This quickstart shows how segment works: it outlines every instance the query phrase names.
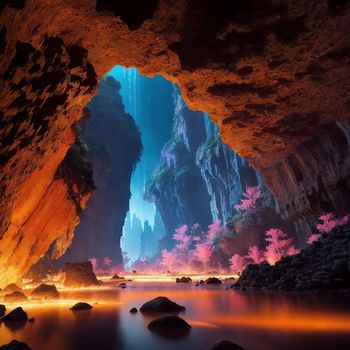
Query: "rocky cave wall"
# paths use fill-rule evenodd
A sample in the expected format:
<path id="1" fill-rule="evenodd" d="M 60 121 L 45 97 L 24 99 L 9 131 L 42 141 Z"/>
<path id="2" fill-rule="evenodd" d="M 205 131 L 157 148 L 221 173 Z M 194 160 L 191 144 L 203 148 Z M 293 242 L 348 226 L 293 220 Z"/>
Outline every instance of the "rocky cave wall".
<path id="1" fill-rule="evenodd" d="M 75 228 L 75 235 L 72 243 L 60 260 L 64 262 L 76 262 L 85 261 L 92 257 L 102 260 L 103 257 L 109 257 L 113 265 L 122 267 L 123 265 L 120 243 L 121 236 L 126 214 L 129 209 L 129 201 L 131 196 L 130 187 L 131 176 L 139 159 L 142 150 L 141 135 L 132 117 L 124 111 L 124 107 L 120 94 L 119 96 L 120 85 L 113 77 L 107 76 L 99 86 L 99 92 L 87 106 L 87 112 L 90 116 L 83 119 L 81 126 L 82 130 L 81 137 L 85 142 L 87 147 L 87 156 L 93 167 L 93 176 L 96 189 L 92 194 L 85 209 L 82 213 L 79 225 Z"/>
<path id="2" fill-rule="evenodd" d="M 349 120 L 349 64 L 350 38 L 348 31 L 350 20 L 350 10 L 348 1 L 326 0 L 282 0 L 232 1 L 226 0 L 192 1 L 163 0 L 116 2 L 101 0 L 70 0 L 50 2 L 43 0 L 2 1 L 0 8 L 0 76 L 1 162 L 0 237 L 1 265 L 14 275 L 22 271 L 16 267 L 19 261 L 6 261 L 9 254 L 19 259 L 30 255 L 30 248 L 35 240 L 35 235 L 26 234 L 28 241 L 23 252 L 19 248 L 22 228 L 39 204 L 45 201 L 57 169 L 74 140 L 72 126 L 82 115 L 82 111 L 94 93 L 97 82 L 116 64 L 137 67 L 145 75 L 161 74 L 179 85 L 188 106 L 193 109 L 206 111 L 219 126 L 224 141 L 261 173 L 265 180 L 274 179 L 277 168 L 281 169 L 275 184 L 267 182 L 285 215 L 304 216 L 307 196 L 313 191 L 318 202 L 317 192 L 330 183 L 324 170 L 329 160 L 322 159 L 323 166 L 317 166 L 311 172 L 304 169 L 287 196 L 278 193 L 283 182 L 294 182 L 287 177 L 297 169 L 292 160 L 298 157 L 298 164 L 309 164 L 310 153 L 301 151 L 313 142 L 317 150 L 322 139 L 332 135 L 335 122 Z M 335 166 L 334 177 L 343 174 L 342 184 L 348 189 L 347 181 L 348 175 L 339 161 Z M 334 149 L 339 150 L 338 140 L 332 138 Z M 315 181 L 322 184 L 312 191 Z M 319 206 L 315 204 L 310 211 L 317 211 Z M 341 201 L 347 201 L 341 190 Z M 339 183 L 335 178 L 330 184 Z"/>

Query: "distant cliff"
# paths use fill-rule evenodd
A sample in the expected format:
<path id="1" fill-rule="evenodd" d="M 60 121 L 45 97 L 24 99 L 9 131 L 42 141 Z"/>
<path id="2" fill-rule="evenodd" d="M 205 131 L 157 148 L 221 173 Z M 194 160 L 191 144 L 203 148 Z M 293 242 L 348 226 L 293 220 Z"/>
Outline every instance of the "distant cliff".
<path id="1" fill-rule="evenodd" d="M 111 77 L 106 77 L 100 85 L 98 94 L 87 107 L 87 113 L 90 117 L 84 118 L 81 125 L 82 131 L 82 138 L 86 142 L 88 150 L 88 157 L 93 165 L 93 176 L 96 188 L 87 204 L 87 208 L 82 213 L 80 223 L 76 230 L 73 242 L 62 259 L 66 261 L 81 261 L 92 257 L 99 258 L 108 257 L 112 259 L 113 264 L 122 264 L 122 257 L 120 247 L 120 239 L 126 214 L 129 208 L 130 190 L 130 179 L 135 166 L 139 159 L 142 149 L 140 133 L 131 116 L 125 113 L 123 104 L 119 94 L 120 84 Z"/>

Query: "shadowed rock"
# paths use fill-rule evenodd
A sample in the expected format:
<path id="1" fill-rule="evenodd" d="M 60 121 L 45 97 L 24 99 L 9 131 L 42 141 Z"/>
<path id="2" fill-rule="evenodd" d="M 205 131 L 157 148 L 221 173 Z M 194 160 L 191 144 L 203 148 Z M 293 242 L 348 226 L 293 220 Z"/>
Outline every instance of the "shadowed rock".
<path id="1" fill-rule="evenodd" d="M 170 300 L 166 297 L 161 296 L 151 300 L 147 302 L 141 306 L 140 311 L 143 313 L 178 313 L 182 311 L 185 311 L 185 307 L 178 304 Z"/>
<path id="2" fill-rule="evenodd" d="M 0 304 L 0 317 L 1 317 L 5 314 L 6 310 L 6 309 L 5 305 Z"/>
<path id="3" fill-rule="evenodd" d="M 211 277 L 206 280 L 206 284 L 220 284 L 222 283 L 221 280 L 215 277 Z"/>
<path id="4" fill-rule="evenodd" d="M 92 263 L 88 261 L 87 262 L 75 263 L 66 263 L 64 270 L 65 274 L 66 272 L 66 277 L 64 283 L 65 286 L 76 287 L 81 287 L 85 286 L 98 285 L 99 283 L 93 271 Z"/>
<path id="5" fill-rule="evenodd" d="M 118 286 L 123 289 L 125 289 L 127 287 L 126 283 L 122 282 L 123 283 L 119 283 Z"/>
<path id="6" fill-rule="evenodd" d="M 0 350 L 31 350 L 26 343 L 17 341 L 18 340 L 12 340 L 10 343 L 0 346 Z"/>
<path id="7" fill-rule="evenodd" d="M 129 312 L 132 313 L 137 313 L 138 311 L 136 307 L 133 307 L 132 310 L 131 308 Z"/>
<path id="8" fill-rule="evenodd" d="M 55 299 L 59 298 L 59 293 L 55 285 L 50 285 L 42 284 L 40 285 L 32 291 L 31 296 L 43 299 Z"/>
<path id="9" fill-rule="evenodd" d="M 7 302 L 17 302 L 26 301 L 28 299 L 26 295 L 19 291 L 14 291 L 14 292 L 7 294 L 4 297 L 4 301 Z"/>
<path id="10" fill-rule="evenodd" d="M 192 279 L 189 277 L 182 277 L 180 278 L 176 278 L 176 283 L 187 283 L 192 282 Z"/>
<path id="11" fill-rule="evenodd" d="M 21 322 L 25 322 L 28 320 L 28 316 L 26 312 L 21 308 L 23 307 L 17 307 L 2 318 L 1 321 L 6 322 L 4 323 Z"/>
<path id="12" fill-rule="evenodd" d="M 210 350 L 244 350 L 242 347 L 236 344 L 226 340 L 224 340 L 216 344 L 212 347 L 211 346 Z"/>
<path id="13" fill-rule="evenodd" d="M 83 302 L 79 302 L 74 305 L 74 306 L 70 308 L 71 311 L 75 311 L 88 310 L 93 308 L 90 304 Z"/>
<path id="14" fill-rule="evenodd" d="M 17 291 L 22 291 L 22 289 L 14 283 L 12 283 L 8 285 L 3 289 L 3 292 L 6 292 L 7 294 Z"/>
<path id="15" fill-rule="evenodd" d="M 172 315 L 168 315 L 156 319 L 149 323 L 148 326 L 149 330 L 162 336 L 169 337 L 178 337 L 185 336 L 190 331 L 191 327 L 186 321 L 181 318 L 177 316 Z"/>

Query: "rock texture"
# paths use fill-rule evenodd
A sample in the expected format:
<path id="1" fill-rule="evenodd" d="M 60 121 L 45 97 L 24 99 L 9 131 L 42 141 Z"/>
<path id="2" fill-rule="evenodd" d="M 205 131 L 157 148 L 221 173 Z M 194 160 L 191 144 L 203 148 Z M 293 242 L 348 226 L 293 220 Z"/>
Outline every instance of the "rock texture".
<path id="1" fill-rule="evenodd" d="M 3 298 L 4 300 L 4 302 L 19 302 L 26 301 L 28 299 L 26 295 L 21 292 L 17 291 L 14 291 L 14 292 L 7 294 L 5 294 Z"/>
<path id="2" fill-rule="evenodd" d="M 42 284 L 40 285 L 32 291 L 31 296 L 35 298 L 46 299 L 55 299 L 59 298 L 59 293 L 55 285 L 50 285 Z"/>
<path id="3" fill-rule="evenodd" d="M 258 265 L 250 265 L 243 271 L 242 275 L 233 287 L 240 289 L 247 289 L 251 288 L 256 289 L 293 290 L 327 290 L 350 289 L 350 225 L 336 229 L 328 234 L 323 234 L 322 238 L 308 247 L 304 249 L 298 254 L 282 258 L 283 259 L 272 266 L 265 262 Z"/>
<path id="4" fill-rule="evenodd" d="M 174 124 L 171 138 L 164 146 L 161 154 L 161 158 L 154 171 L 152 179 L 148 182 L 145 195 L 149 200 L 153 201 L 162 217 L 167 235 L 163 240 L 163 245 L 173 244 L 172 235 L 178 227 L 184 224 L 191 225 L 198 223 L 205 227 L 212 222 L 212 217 L 209 204 L 210 200 L 206 186 L 196 162 L 196 154 L 198 147 L 206 140 L 206 135 L 204 121 L 202 117 L 202 113 L 190 111 L 184 103 L 178 91 L 176 89 L 174 100 L 175 107 Z"/>
<path id="5" fill-rule="evenodd" d="M 90 304 L 83 302 L 79 302 L 77 303 L 70 308 L 71 311 L 78 311 L 85 310 L 89 310 L 93 308 Z"/>
<path id="6" fill-rule="evenodd" d="M 129 208 L 130 192 L 130 179 L 135 166 L 139 159 L 142 149 L 140 132 L 131 116 L 124 111 L 124 107 L 119 93 L 120 85 L 113 77 L 107 76 L 100 85 L 98 95 L 94 97 L 87 107 L 86 115 L 80 125 L 81 129 L 81 136 L 87 147 L 87 156 L 93 166 L 93 177 L 96 189 L 89 200 L 86 209 L 81 216 L 80 222 L 75 231 L 75 239 L 61 260 L 67 262 L 83 261 L 93 257 L 100 259 L 107 256 L 111 259 L 114 266 L 118 265 L 122 268 L 122 256 L 120 248 L 120 239 L 126 214 Z"/>
<path id="7" fill-rule="evenodd" d="M 143 313 L 148 313 L 152 314 L 159 313 L 178 313 L 184 311 L 185 311 L 185 307 L 177 304 L 166 297 L 161 296 L 153 299 L 147 302 L 141 306 L 140 311 Z"/>
<path id="8" fill-rule="evenodd" d="M 162 336 L 169 337 L 178 337 L 186 335 L 190 331 L 191 327 L 186 321 L 181 318 L 177 316 L 172 315 L 168 315 L 156 319 L 150 322 L 148 325 L 149 330 Z"/>
<path id="9" fill-rule="evenodd" d="M 212 347 L 211 346 L 210 350 L 244 350 L 242 347 L 236 344 L 226 340 L 224 340 L 216 344 Z"/>
<path id="10" fill-rule="evenodd" d="M 25 322 L 28 320 L 28 316 L 26 312 L 21 308 L 23 307 L 18 307 L 11 311 L 3 317 L 0 320 L 6 323 L 21 322 Z"/>
<path id="11" fill-rule="evenodd" d="M 1 78 L 0 101 L 1 139 L 0 262 L 1 286 L 13 281 L 42 256 L 56 238 L 54 232 L 70 231 L 73 225 L 72 204 L 65 181 L 55 179 L 56 170 L 75 138 L 71 127 L 81 116 L 81 112 L 91 98 L 97 83 L 113 65 L 134 66 L 147 75 L 159 73 L 179 84 L 189 108 L 207 111 L 219 126 L 223 139 L 255 168 L 259 169 L 265 179 L 271 178 L 279 164 L 291 163 L 287 168 L 279 168 L 280 179 L 289 182 L 292 168 L 300 184 L 287 200 L 277 192 L 281 186 L 270 186 L 282 210 L 293 215 L 304 215 L 306 211 L 302 203 L 306 197 L 303 188 L 312 189 L 312 184 L 320 179 L 320 185 L 312 197 L 317 201 L 328 176 L 322 167 L 304 176 L 293 163 L 295 157 L 308 164 L 308 154 L 298 151 L 310 142 L 317 142 L 331 133 L 336 122 L 349 120 L 349 64 L 350 38 L 348 34 L 350 10 L 348 1 L 316 0 L 276 1 L 272 0 L 244 1 L 189 1 L 184 3 L 175 0 L 129 1 L 124 6 L 104 0 L 60 1 L 48 4 L 46 0 L 4 1 L 0 7 L 0 74 Z M 37 228 L 34 233 L 30 226 L 47 220 L 49 215 L 51 231 L 47 233 Z M 342 173 L 343 164 L 336 162 L 335 177 Z M 59 202 L 62 216 L 56 215 L 54 220 L 49 213 L 54 213 Z M 347 188 L 348 174 L 345 170 L 341 182 Z M 57 231 L 55 219 L 63 225 Z M 340 179 L 333 179 L 330 184 L 338 184 Z M 335 144 L 342 140 L 333 139 Z"/>
<path id="12" fill-rule="evenodd" d="M 64 286 L 68 287 L 84 287 L 94 285 L 98 285 L 99 283 L 93 271 L 92 263 L 89 261 L 85 262 L 77 263 L 66 263 L 63 270 L 65 274 Z"/>
<path id="13" fill-rule="evenodd" d="M 31 350 L 26 343 L 15 340 L 12 340 L 10 343 L 0 346 L 0 349 L 3 350 Z"/>

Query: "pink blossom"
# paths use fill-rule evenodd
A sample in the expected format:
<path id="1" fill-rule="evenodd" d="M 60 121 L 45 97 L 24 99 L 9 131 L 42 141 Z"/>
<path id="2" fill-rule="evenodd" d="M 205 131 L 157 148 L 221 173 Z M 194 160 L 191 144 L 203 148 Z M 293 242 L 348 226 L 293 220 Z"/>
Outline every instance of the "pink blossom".
<path id="1" fill-rule="evenodd" d="M 342 218 L 338 219 L 336 218 L 334 213 L 328 213 L 320 216 L 319 215 L 319 220 L 324 222 L 321 222 L 323 223 L 317 225 L 316 227 L 320 233 L 328 233 L 338 226 L 341 226 L 345 224 L 349 221 L 349 215 L 346 215 Z"/>
<path id="2" fill-rule="evenodd" d="M 238 254 L 235 254 L 229 259 L 231 271 L 234 273 L 238 274 L 245 268 L 246 264 L 244 257 L 243 257 Z"/>
<path id="3" fill-rule="evenodd" d="M 264 252 L 259 249 L 258 246 L 254 245 L 250 247 L 249 248 L 248 253 L 245 257 L 252 260 L 253 262 L 253 264 L 258 264 L 264 261 Z"/>
<path id="4" fill-rule="evenodd" d="M 202 262 L 204 269 L 205 272 L 207 268 L 207 265 L 209 262 L 212 255 L 212 247 L 210 243 L 211 242 L 205 241 L 207 242 L 197 243 L 196 246 L 194 256 L 201 262 Z"/>
<path id="5" fill-rule="evenodd" d="M 286 255 L 290 256 L 293 255 L 298 254 L 300 251 L 297 249 L 296 248 L 294 245 L 291 245 L 287 250 Z"/>
<path id="6" fill-rule="evenodd" d="M 226 233 L 227 233 L 227 228 L 223 225 L 221 225 L 221 220 L 217 220 L 212 223 L 212 224 L 208 226 L 207 239 L 213 241 L 217 238 Z"/>
<path id="7" fill-rule="evenodd" d="M 93 267 L 93 270 L 97 270 L 98 266 L 98 260 L 94 257 L 88 259 L 91 263 Z"/>
<path id="8" fill-rule="evenodd" d="M 313 242 L 318 241 L 321 235 L 319 234 L 311 234 L 308 239 L 307 242 L 307 244 L 311 245 Z"/>
<path id="9" fill-rule="evenodd" d="M 235 209 L 244 211 L 255 212 L 257 209 L 258 205 L 258 201 L 261 197 L 262 196 L 262 192 L 260 186 L 248 186 L 245 193 L 243 193 L 243 199 L 241 199 L 241 203 L 234 206 Z"/>
<path id="10" fill-rule="evenodd" d="M 199 223 L 196 223 L 192 225 L 191 229 L 194 230 L 198 229 L 200 227 Z"/>
<path id="11" fill-rule="evenodd" d="M 174 266 L 178 263 L 178 259 L 179 260 L 176 252 L 172 251 L 168 251 L 167 249 L 163 249 L 161 252 L 162 256 L 162 261 L 161 259 L 162 264 L 168 268 L 168 270 L 172 271 Z"/>
<path id="12" fill-rule="evenodd" d="M 112 261 L 113 260 L 108 257 L 104 257 L 102 258 L 103 262 L 103 265 L 106 266 L 111 266 Z"/>
<path id="13" fill-rule="evenodd" d="M 268 262 L 273 265 L 283 257 L 281 256 L 287 255 L 287 251 L 291 246 L 292 239 L 288 238 L 287 234 L 280 229 L 273 228 L 265 232 L 265 240 L 270 243 L 266 246 L 266 251 L 265 255 Z"/>

